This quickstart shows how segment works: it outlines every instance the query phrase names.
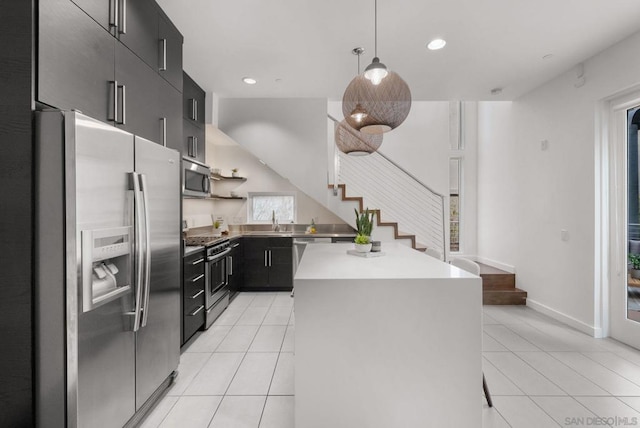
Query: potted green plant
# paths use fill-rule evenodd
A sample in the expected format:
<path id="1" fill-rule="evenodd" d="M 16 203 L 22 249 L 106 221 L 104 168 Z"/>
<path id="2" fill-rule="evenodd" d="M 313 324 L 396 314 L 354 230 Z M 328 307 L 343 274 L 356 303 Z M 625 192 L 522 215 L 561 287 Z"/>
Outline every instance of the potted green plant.
<path id="1" fill-rule="evenodd" d="M 356 226 L 357 234 L 354 241 L 356 251 L 365 253 L 370 251 L 372 246 L 371 241 L 371 235 L 373 227 L 373 217 L 374 213 L 369 211 L 368 207 L 364 212 L 360 213 L 354 209 L 356 216 Z"/>
<path id="2" fill-rule="evenodd" d="M 234 168 L 230 171 L 232 171 L 232 177 L 239 177 L 239 170 L 238 168 Z"/>
<path id="3" fill-rule="evenodd" d="M 216 220 L 215 220 L 213 224 L 213 235 L 214 237 L 218 237 L 221 236 L 220 221 Z"/>
<path id="4" fill-rule="evenodd" d="M 640 254 L 638 254 L 630 253 L 629 255 L 628 253 L 628 258 L 630 265 L 629 271 L 632 278 L 640 279 Z"/>

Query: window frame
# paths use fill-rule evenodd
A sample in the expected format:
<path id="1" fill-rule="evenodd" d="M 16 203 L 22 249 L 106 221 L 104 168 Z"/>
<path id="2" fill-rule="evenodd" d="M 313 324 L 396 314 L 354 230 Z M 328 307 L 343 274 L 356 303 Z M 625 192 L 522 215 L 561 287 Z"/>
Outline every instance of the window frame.
<path id="1" fill-rule="evenodd" d="M 271 224 L 271 219 L 267 220 L 255 220 L 253 216 L 253 209 L 254 197 L 267 197 L 271 196 L 278 197 L 276 196 L 285 197 L 289 196 L 293 198 L 293 219 L 284 221 L 284 222 L 278 219 L 279 224 L 292 223 L 296 223 L 297 219 L 297 192 L 292 191 L 288 192 L 284 191 L 285 192 L 248 192 L 247 197 L 247 224 Z"/>

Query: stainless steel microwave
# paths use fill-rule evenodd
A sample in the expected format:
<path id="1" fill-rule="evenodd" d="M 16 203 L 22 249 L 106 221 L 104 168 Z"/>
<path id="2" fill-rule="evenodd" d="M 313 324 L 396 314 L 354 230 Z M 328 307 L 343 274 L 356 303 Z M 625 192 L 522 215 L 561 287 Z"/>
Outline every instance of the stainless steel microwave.
<path id="1" fill-rule="evenodd" d="M 182 161 L 183 169 L 183 178 L 182 176 L 183 185 L 182 190 L 183 196 L 198 198 L 210 197 L 210 167 L 207 165 L 190 158 L 183 157 Z"/>

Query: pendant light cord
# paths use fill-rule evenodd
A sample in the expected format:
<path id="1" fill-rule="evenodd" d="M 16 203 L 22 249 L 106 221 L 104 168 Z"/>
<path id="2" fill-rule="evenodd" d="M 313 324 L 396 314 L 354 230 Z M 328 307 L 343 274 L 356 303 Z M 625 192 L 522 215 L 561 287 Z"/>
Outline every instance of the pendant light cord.
<path id="1" fill-rule="evenodd" d="M 374 0 L 374 57 L 377 57 L 377 0 Z"/>

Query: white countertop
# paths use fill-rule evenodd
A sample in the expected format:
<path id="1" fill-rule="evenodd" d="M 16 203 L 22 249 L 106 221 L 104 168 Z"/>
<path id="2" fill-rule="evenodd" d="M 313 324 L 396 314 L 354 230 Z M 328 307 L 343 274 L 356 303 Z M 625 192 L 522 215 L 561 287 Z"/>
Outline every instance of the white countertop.
<path id="1" fill-rule="evenodd" d="M 365 258 L 347 254 L 347 250 L 351 250 L 355 247 L 353 243 L 340 243 L 326 244 L 320 243 L 307 246 L 295 275 L 295 279 L 397 279 L 440 278 L 477 278 L 473 275 L 404 245 L 392 242 L 382 242 L 382 250 L 385 256 Z"/>

